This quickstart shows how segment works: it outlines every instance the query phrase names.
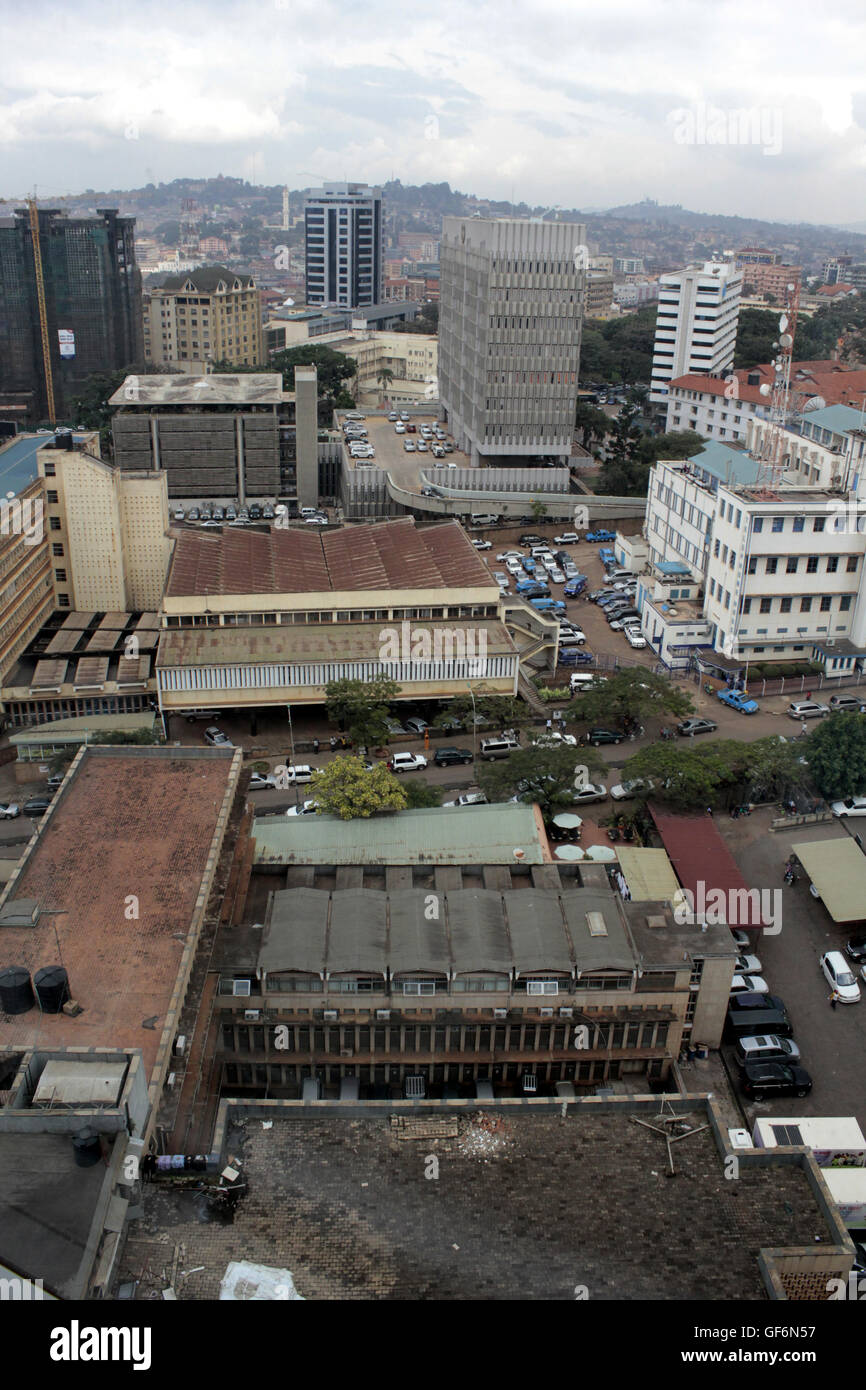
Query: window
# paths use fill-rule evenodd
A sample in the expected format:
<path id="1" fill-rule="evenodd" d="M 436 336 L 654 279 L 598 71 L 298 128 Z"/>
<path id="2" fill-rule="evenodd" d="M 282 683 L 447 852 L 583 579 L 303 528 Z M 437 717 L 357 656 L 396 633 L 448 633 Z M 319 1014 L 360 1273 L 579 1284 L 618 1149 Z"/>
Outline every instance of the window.
<path id="1" fill-rule="evenodd" d="M 782 597 L 780 601 L 780 613 L 787 613 L 792 611 L 792 597 Z"/>
<path id="2" fill-rule="evenodd" d="M 65 583 L 67 578 L 66 571 L 65 569 L 55 569 L 55 579 L 59 582 Z"/>
<path id="3" fill-rule="evenodd" d="M 554 995 L 559 993 L 559 985 L 558 981 L 552 980 L 527 980 L 526 985 L 526 991 L 528 995 Z"/>
<path id="4" fill-rule="evenodd" d="M 714 557 L 718 557 L 720 553 L 720 541 L 717 537 L 714 542 Z"/>
<path id="5" fill-rule="evenodd" d="M 51 530 L 61 530 L 61 523 L 60 518 L 56 517 L 49 517 L 49 526 Z"/>
<path id="6" fill-rule="evenodd" d="M 743 615 L 748 615 L 751 610 L 751 598 L 744 598 L 742 606 L 742 611 Z"/>
<path id="7" fill-rule="evenodd" d="M 811 607 L 812 601 L 811 597 L 805 597 L 801 599 L 800 610 L 801 613 L 807 613 L 811 611 Z"/>
<path id="8" fill-rule="evenodd" d="M 748 564 L 748 571 L 747 571 L 749 575 L 754 575 L 756 572 L 757 561 L 756 557 L 750 557 Z"/>
<path id="9" fill-rule="evenodd" d="M 857 571 L 859 556 L 854 555 L 847 557 L 847 563 L 846 572 L 852 573 Z"/>
<path id="10" fill-rule="evenodd" d="M 49 504 L 59 504 L 59 493 L 55 490 L 48 490 L 46 494 L 46 499 Z"/>
<path id="11" fill-rule="evenodd" d="M 820 602 L 820 612 L 829 612 L 831 609 L 831 603 L 832 601 L 831 596 L 822 596 Z"/>
<path id="12" fill-rule="evenodd" d="M 772 520 L 772 531 L 775 533 L 779 533 L 783 531 L 784 523 L 784 517 L 774 517 Z"/>
<path id="13" fill-rule="evenodd" d="M 62 543 L 53 543 L 52 548 L 52 552 L 55 557 L 62 557 L 64 554 L 64 547 Z"/>
<path id="14" fill-rule="evenodd" d="M 794 556 L 789 556 L 787 560 L 786 569 L 786 573 L 791 574 L 797 573 L 798 569 L 798 557 Z"/>
<path id="15" fill-rule="evenodd" d="M 793 528 L 794 532 L 802 532 L 804 529 L 805 519 L 802 517 L 795 517 L 793 520 Z"/>
<path id="16" fill-rule="evenodd" d="M 827 573 L 835 573 L 838 569 L 838 557 L 834 556 L 827 556 Z"/>
<path id="17" fill-rule="evenodd" d="M 810 556 L 807 560 L 807 573 L 816 573 L 818 569 L 818 561 L 819 557 L 815 556 Z"/>
<path id="18" fill-rule="evenodd" d="M 762 531 L 763 527 L 763 517 L 755 517 L 753 523 L 753 532 L 757 533 Z"/>
<path id="19" fill-rule="evenodd" d="M 825 517 L 816 517 L 813 521 L 813 532 L 823 532 L 825 528 Z"/>
<path id="20" fill-rule="evenodd" d="M 760 613 L 765 614 L 771 611 L 771 598 L 762 598 L 760 601 Z"/>
<path id="21" fill-rule="evenodd" d="M 840 611 L 844 612 L 848 612 L 850 609 L 852 601 L 852 595 L 843 595 L 840 600 Z"/>
<path id="22" fill-rule="evenodd" d="M 68 608 L 70 607 L 70 597 L 66 594 L 58 594 L 58 603 L 59 607 Z"/>
<path id="23" fill-rule="evenodd" d="M 772 575 L 777 572 L 777 566 L 778 562 L 776 557 L 768 557 L 766 560 L 766 573 Z"/>

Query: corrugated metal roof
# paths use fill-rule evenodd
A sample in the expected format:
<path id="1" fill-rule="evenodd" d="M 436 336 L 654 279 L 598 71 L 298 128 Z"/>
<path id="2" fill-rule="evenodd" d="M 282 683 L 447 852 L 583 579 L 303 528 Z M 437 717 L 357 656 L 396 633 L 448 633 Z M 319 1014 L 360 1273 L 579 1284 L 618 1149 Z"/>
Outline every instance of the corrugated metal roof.
<path id="1" fill-rule="evenodd" d="M 748 893 L 748 887 L 726 843 L 718 830 L 712 815 L 685 815 L 665 811 L 657 804 L 649 803 L 649 809 L 681 886 L 694 895 L 693 902 L 706 901 L 707 895 L 720 891 L 727 895 Z M 749 898 L 728 896 L 728 901 L 743 904 L 736 925 L 743 928 L 764 926 L 758 910 Z"/>
<path id="2" fill-rule="evenodd" d="M 571 953 L 563 919 L 562 909 L 559 899 L 548 892 L 532 890 L 509 894 L 505 898 L 515 965 L 521 975 L 546 968 L 570 973 L 572 969 Z"/>
<path id="3" fill-rule="evenodd" d="M 330 899 L 328 894 L 310 887 L 276 892 L 271 895 L 258 961 L 259 968 L 269 973 L 291 970 L 309 974 L 320 974 L 324 968 L 327 940 L 327 927 Z"/>
<path id="4" fill-rule="evenodd" d="M 520 848 L 525 865 L 550 862 L 541 842 L 538 823 L 531 806 L 516 803 L 456 808 L 443 807 L 413 810 L 344 822 L 336 816 L 261 817 L 254 820 L 255 860 L 260 863 L 309 864 L 514 864 L 514 848 Z"/>
<path id="5" fill-rule="evenodd" d="M 352 972 L 384 975 L 387 968 L 387 895 L 381 890 L 358 888 L 332 894 L 327 964 L 329 974 Z"/>
<path id="6" fill-rule="evenodd" d="M 833 920 L 842 923 L 866 919 L 866 856 L 853 838 L 846 835 L 840 838 L 793 844 L 794 853 L 817 890 L 824 905 Z"/>
<path id="7" fill-rule="evenodd" d="M 389 893 L 389 915 L 390 923 L 389 946 L 390 968 L 393 973 L 406 974 L 418 971 L 446 974 L 450 966 L 450 955 L 443 912 L 431 920 L 428 913 L 429 893 L 423 889 L 406 889 Z"/>
<path id="8" fill-rule="evenodd" d="M 47 745 L 69 742 L 86 742 L 85 735 L 103 732 L 131 732 L 141 729 L 152 730 L 158 716 L 150 711 L 142 711 L 138 713 L 110 714 L 74 717 L 51 721 L 46 724 L 23 730 L 15 731 L 10 734 L 10 742 L 14 745 Z"/>
<path id="9" fill-rule="evenodd" d="M 666 852 L 662 849 L 647 849 L 623 846 L 617 850 L 620 871 L 624 876 L 632 901 L 660 901 L 671 900 L 678 890 L 678 882 Z"/>
<path id="10" fill-rule="evenodd" d="M 456 973 L 472 975 L 477 972 L 508 973 L 512 970 L 512 950 L 503 915 L 502 895 L 494 890 L 469 890 L 447 894 L 447 909 Z"/>
<path id="11" fill-rule="evenodd" d="M 618 912 L 618 900 L 609 892 L 593 892 L 587 889 L 562 893 L 562 903 L 577 969 L 580 974 L 604 970 L 630 971 L 634 969 L 635 957 L 625 925 Z M 590 913 L 600 914 L 604 920 L 606 935 L 592 935 L 587 918 Z"/>

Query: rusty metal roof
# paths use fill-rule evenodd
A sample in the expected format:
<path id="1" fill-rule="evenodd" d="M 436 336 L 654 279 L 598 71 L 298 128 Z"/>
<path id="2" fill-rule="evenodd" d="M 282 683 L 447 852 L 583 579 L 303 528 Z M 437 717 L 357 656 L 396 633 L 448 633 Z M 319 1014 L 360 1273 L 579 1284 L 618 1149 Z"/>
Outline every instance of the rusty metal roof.
<path id="1" fill-rule="evenodd" d="M 394 641 L 400 642 L 400 626 L 384 628 L 378 621 L 350 624 L 320 624 L 252 627 L 224 627 L 185 629 L 164 629 L 160 638 L 157 663 L 160 668 L 205 665 L 223 665 L 237 662 L 258 663 L 295 663 L 315 661 L 346 662 L 360 660 L 390 660 L 388 655 L 383 656 L 384 632 L 395 634 Z M 516 648 L 506 628 L 496 620 L 449 620 L 439 622 L 411 622 L 411 635 L 416 641 L 422 632 L 429 632 L 434 643 L 438 632 L 466 633 L 463 648 L 470 658 L 482 652 L 487 656 L 516 654 Z M 460 655 L 459 636 L 453 648 Z"/>

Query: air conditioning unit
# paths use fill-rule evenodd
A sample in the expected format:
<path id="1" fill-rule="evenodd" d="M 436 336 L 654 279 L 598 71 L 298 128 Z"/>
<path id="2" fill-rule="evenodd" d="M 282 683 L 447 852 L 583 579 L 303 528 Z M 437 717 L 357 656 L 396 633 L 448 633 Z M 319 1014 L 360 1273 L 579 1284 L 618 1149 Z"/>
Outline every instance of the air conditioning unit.
<path id="1" fill-rule="evenodd" d="M 499 1019 L 503 1019 L 507 1018 L 508 1010 L 505 1008 L 495 1008 L 493 1011 L 494 1018 Z"/>
<path id="2" fill-rule="evenodd" d="M 561 1007 L 559 1010 L 559 1016 L 562 1018 L 572 1018 L 574 1013 L 573 1008 L 569 1007 Z"/>
<path id="3" fill-rule="evenodd" d="M 261 1011 L 257 1009 L 249 1009 L 244 1011 L 244 1019 L 247 1021 L 258 1021 L 261 1016 Z"/>
<path id="4" fill-rule="evenodd" d="M 540 1011 L 540 1017 L 552 1017 L 554 1012 L 553 1008 L 542 1008 Z"/>
<path id="5" fill-rule="evenodd" d="M 376 1010 L 376 1017 L 377 1021 L 389 1021 L 391 1016 L 391 1011 L 387 1009 Z"/>
<path id="6" fill-rule="evenodd" d="M 325 1010 L 323 1013 L 323 1017 L 325 1021 L 336 1021 L 338 1018 L 338 1010 Z"/>
<path id="7" fill-rule="evenodd" d="M 233 983 L 233 996 L 238 997 L 249 997 L 251 994 L 251 982 L 248 980 L 235 980 Z"/>
<path id="8" fill-rule="evenodd" d="M 173 1051 L 173 1055 L 182 1055 L 186 1049 L 187 1039 L 185 1035 L 178 1035 L 175 1040 L 172 1051 Z"/>
<path id="9" fill-rule="evenodd" d="M 174 1089 L 178 1075 L 174 1072 L 168 1074 L 166 1081 L 166 1088 L 170 1089 Z"/>

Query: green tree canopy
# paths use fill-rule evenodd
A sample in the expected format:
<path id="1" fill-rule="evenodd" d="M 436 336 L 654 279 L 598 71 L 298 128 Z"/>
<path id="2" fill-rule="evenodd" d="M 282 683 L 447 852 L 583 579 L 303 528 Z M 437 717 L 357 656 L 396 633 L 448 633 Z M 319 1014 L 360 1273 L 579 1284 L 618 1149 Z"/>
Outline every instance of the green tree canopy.
<path id="1" fill-rule="evenodd" d="M 341 730 L 347 732 L 355 744 L 370 747 L 382 743 L 387 735 L 388 704 L 400 694 L 400 686 L 390 680 L 381 678 L 370 682 L 349 679 L 327 683 L 326 689 L 326 709 L 329 720 L 337 723 Z"/>
<path id="2" fill-rule="evenodd" d="M 491 801 L 504 801 L 515 795 L 529 802 L 537 802 L 546 816 L 573 805 L 577 768 L 585 769 L 583 781 L 606 768 L 603 760 L 595 749 L 558 745 L 549 747 L 537 746 L 517 750 L 506 759 L 482 764 L 478 772 L 479 785 Z"/>
<path id="3" fill-rule="evenodd" d="M 401 786 L 405 797 L 407 809 L 423 809 L 441 806 L 443 788 L 416 778 L 405 781 Z"/>
<path id="4" fill-rule="evenodd" d="M 375 765 L 371 771 L 366 770 L 362 759 L 351 754 L 334 758 L 314 775 L 310 791 L 317 804 L 317 814 L 334 813 L 344 820 L 369 817 L 379 812 L 404 810 L 407 805 L 407 797 L 401 784 L 384 763 Z"/>
<path id="5" fill-rule="evenodd" d="M 694 712 L 694 703 L 691 695 L 672 683 L 666 676 L 638 667 L 616 671 L 596 689 L 580 693 L 569 706 L 566 712 L 567 719 L 592 723 L 616 721 L 632 718 L 641 721 L 651 716 L 669 714 L 676 718 L 683 718 Z"/>
<path id="6" fill-rule="evenodd" d="M 658 742 L 646 746 L 626 761 L 623 770 L 623 781 L 639 779 L 652 784 L 643 788 L 641 793 L 680 808 L 712 805 L 721 788 L 733 780 L 733 774 L 729 764 L 709 745 L 684 747 L 668 742 Z"/>
<path id="7" fill-rule="evenodd" d="M 866 714 L 835 713 L 823 720 L 812 732 L 807 740 L 799 742 L 796 746 L 807 757 L 809 774 L 821 795 L 828 800 L 843 799 L 862 794 L 866 788 Z"/>

